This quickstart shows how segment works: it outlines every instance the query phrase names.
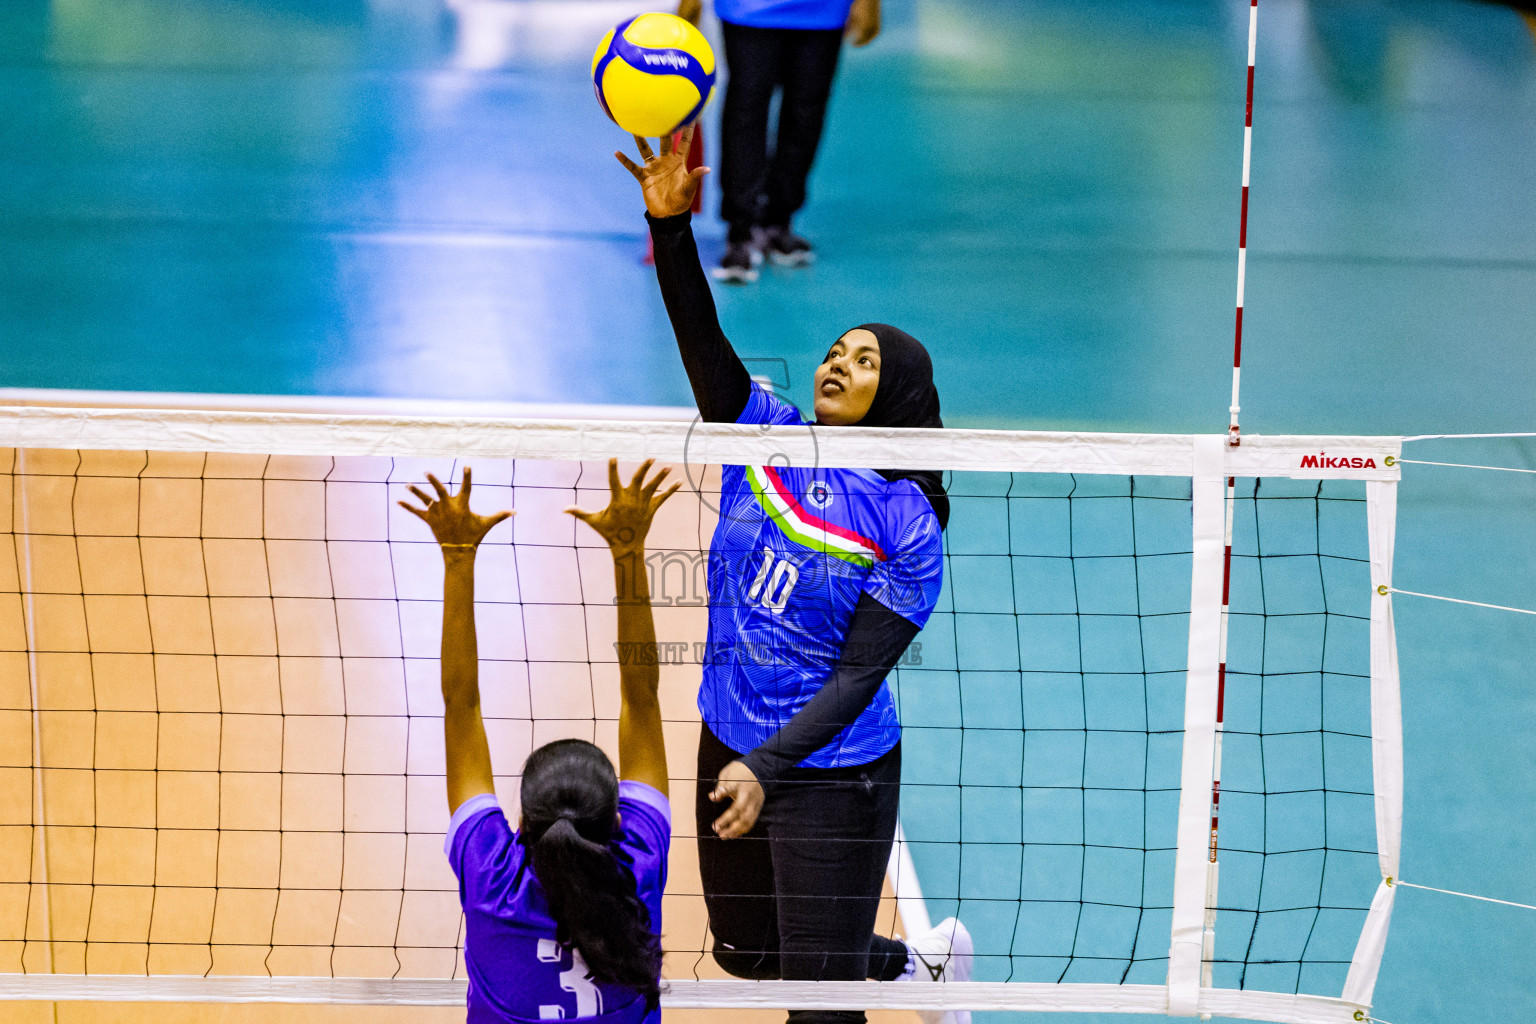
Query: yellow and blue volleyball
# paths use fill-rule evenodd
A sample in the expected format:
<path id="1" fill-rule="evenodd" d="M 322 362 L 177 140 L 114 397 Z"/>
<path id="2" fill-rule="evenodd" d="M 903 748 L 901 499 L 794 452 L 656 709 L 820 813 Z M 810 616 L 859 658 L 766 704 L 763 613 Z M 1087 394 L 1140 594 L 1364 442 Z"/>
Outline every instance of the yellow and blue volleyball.
<path id="1" fill-rule="evenodd" d="M 644 13 L 619 24 L 602 38 L 592 60 L 592 79 L 597 98 L 605 113 L 624 130 L 636 135 L 657 137 L 671 134 L 696 120 L 713 92 L 716 73 L 715 57 L 707 40 L 696 27 L 680 17 L 664 13 Z"/>

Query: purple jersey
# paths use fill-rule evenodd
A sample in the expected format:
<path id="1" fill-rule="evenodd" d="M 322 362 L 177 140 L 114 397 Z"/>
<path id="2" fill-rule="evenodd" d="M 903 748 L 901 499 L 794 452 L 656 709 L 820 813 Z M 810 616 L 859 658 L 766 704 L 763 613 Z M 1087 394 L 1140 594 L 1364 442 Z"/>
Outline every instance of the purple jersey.
<path id="1" fill-rule="evenodd" d="M 578 951 L 556 942 L 556 928 L 524 848 L 492 794 L 482 794 L 464 802 L 452 816 L 444 847 L 460 884 L 459 893 L 466 920 L 465 958 L 469 979 L 467 1024 L 503 1024 L 574 1019 L 609 1024 L 660 1024 L 660 1009 L 646 1013 L 644 998 L 629 988 L 592 981 Z M 671 828 L 669 800 L 653 787 L 627 779 L 619 783 L 620 824 L 612 840 L 617 858 L 634 876 L 639 896 L 649 912 L 652 930 L 659 934 Z"/>

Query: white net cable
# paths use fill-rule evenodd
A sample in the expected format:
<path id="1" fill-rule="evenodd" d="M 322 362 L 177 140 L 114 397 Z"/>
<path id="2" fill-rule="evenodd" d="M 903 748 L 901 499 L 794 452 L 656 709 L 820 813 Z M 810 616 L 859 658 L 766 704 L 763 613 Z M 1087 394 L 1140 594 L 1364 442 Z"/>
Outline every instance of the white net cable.
<path id="1" fill-rule="evenodd" d="M 1430 886 L 1422 885 L 1398 879 L 1393 883 L 1397 885 L 1445 894 L 1491 903 L 1523 909 L 1536 910 L 1536 905 L 1527 904 Z"/>
<path id="2" fill-rule="evenodd" d="M 517 508 L 514 525 L 486 542 L 477 597 L 485 712 L 504 805 L 514 805 L 518 766 L 534 745 L 573 734 L 613 747 L 618 673 L 607 553 L 559 510 L 603 501 L 607 458 L 655 458 L 684 470 L 690 486 L 664 510 L 651 542 L 658 639 L 674 653 L 662 670 L 675 805 L 671 887 L 664 908 L 669 1006 L 1168 1011 L 1180 937 L 1192 925 L 1197 1012 L 1282 1021 L 1344 1021 L 1367 1009 L 1389 917 L 1401 814 L 1401 751 L 1389 587 L 1397 438 L 1224 436 L 785 428 L 640 421 L 544 421 L 224 411 L 13 407 L 0 414 L 0 766 L 0 998 L 454 1004 L 465 996 L 456 886 L 440 850 L 446 820 L 436 667 L 441 571 L 429 534 L 392 504 L 410 482 L 474 465 L 477 505 Z M 953 506 L 940 607 L 893 678 L 904 726 L 903 831 L 879 928 L 897 934 L 957 913 L 977 937 L 977 981 L 946 984 L 733 981 L 712 965 L 693 856 L 691 768 L 706 597 L 703 576 L 722 464 L 925 467 L 944 470 Z M 1216 686 L 1226 686 L 1220 906 L 1210 955 L 1201 955 Z M 1216 678 L 1226 478 L 1236 487 L 1229 669 Z M 1214 562 L 1191 523 L 1216 522 Z"/>
<path id="3" fill-rule="evenodd" d="M 1438 595 L 1434 595 L 1405 590 L 1398 588 L 1392 587 L 1387 590 L 1392 593 L 1490 609 L 1525 614 L 1536 615 L 1536 610 L 1524 609 Z"/>
<path id="4" fill-rule="evenodd" d="M 1399 463 L 1422 465 L 1428 465 L 1455 468 L 1467 468 L 1531 474 L 1536 474 L 1536 469 L 1473 464 L 1440 462 L 1424 460 L 1399 459 Z"/>

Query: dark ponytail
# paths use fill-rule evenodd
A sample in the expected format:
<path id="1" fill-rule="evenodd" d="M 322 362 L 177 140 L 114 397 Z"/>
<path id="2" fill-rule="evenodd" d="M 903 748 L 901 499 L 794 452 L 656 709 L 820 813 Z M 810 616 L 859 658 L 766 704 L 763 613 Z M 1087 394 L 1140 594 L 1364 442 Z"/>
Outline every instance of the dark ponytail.
<path id="1" fill-rule="evenodd" d="M 634 877 L 618 860 L 609 845 L 617 813 L 618 781 L 612 765 L 601 749 L 580 739 L 554 741 L 534 751 L 525 764 L 521 790 L 523 825 L 520 839 L 530 851 L 532 867 L 558 929 L 558 941 L 576 946 L 594 979 L 641 992 L 651 1009 L 657 1004 L 662 953 L 659 938 L 652 932 L 649 912 L 638 896 Z"/>

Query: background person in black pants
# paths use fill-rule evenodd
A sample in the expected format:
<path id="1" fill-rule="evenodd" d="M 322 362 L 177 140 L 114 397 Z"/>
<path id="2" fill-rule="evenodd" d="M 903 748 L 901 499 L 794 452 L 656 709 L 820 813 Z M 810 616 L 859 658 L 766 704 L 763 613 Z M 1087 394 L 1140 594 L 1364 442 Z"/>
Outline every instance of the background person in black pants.
<path id="1" fill-rule="evenodd" d="M 722 22 L 727 80 L 722 117 L 720 180 L 722 192 L 721 216 L 729 225 L 727 250 L 714 277 L 739 284 L 754 281 L 763 255 L 782 265 L 804 266 L 814 259 L 811 244 L 791 230 L 791 219 L 805 202 L 807 179 L 818 147 L 844 35 L 856 46 L 866 46 L 880 31 L 880 0 L 716 0 L 716 13 Z M 776 90 L 782 92 L 777 131 L 771 154 L 768 143 L 770 103 Z M 680 0 L 676 13 L 697 25 L 703 0 Z"/>

